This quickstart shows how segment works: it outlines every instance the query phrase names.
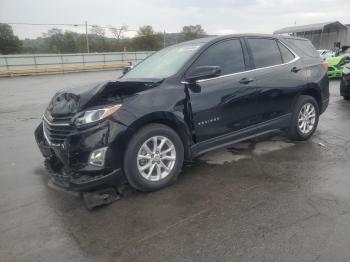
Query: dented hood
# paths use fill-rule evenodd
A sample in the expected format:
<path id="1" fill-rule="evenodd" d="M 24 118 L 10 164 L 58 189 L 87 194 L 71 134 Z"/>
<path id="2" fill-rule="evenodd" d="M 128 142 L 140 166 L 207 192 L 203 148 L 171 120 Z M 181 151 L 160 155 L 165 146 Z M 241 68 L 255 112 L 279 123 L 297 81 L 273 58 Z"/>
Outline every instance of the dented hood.
<path id="1" fill-rule="evenodd" d="M 163 79 L 135 79 L 132 81 L 119 80 L 114 82 L 106 82 L 95 84 L 86 85 L 79 87 L 64 89 L 56 93 L 50 102 L 47 108 L 47 112 L 54 116 L 62 116 L 74 114 L 83 110 L 86 108 L 95 106 L 122 103 L 124 99 L 137 94 L 141 92 L 155 87 L 161 83 Z"/>

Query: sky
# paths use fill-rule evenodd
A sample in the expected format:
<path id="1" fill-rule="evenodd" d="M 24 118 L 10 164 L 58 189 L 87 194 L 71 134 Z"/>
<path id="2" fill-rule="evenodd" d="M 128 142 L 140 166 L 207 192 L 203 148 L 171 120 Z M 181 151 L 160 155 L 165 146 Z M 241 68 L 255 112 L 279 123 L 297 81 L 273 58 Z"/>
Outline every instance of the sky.
<path id="1" fill-rule="evenodd" d="M 0 22 L 17 23 L 82 24 L 86 21 L 91 25 L 96 24 L 102 26 L 112 25 L 117 27 L 126 24 L 130 30 L 135 30 L 144 25 L 151 25 L 157 31 L 172 33 L 181 31 L 183 26 L 201 24 L 206 32 L 213 35 L 237 33 L 271 33 L 276 30 L 287 26 L 300 25 L 332 21 L 336 20 L 346 24 L 350 24 L 350 0 L 171 0 L 55 0 L 0 0 Z M 36 38 L 54 26 L 35 26 L 13 25 L 14 32 L 22 39 L 27 38 Z M 57 27 L 66 30 L 84 32 L 84 27 Z M 130 36 L 135 33 L 131 31 Z"/>

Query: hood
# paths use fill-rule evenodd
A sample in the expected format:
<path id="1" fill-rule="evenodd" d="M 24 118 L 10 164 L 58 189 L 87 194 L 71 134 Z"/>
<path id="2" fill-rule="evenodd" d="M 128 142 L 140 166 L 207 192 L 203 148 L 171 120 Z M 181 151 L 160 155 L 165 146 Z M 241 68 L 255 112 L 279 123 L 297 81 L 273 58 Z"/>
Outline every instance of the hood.
<path id="1" fill-rule="evenodd" d="M 334 66 L 340 63 L 342 59 L 343 58 L 339 56 L 337 57 L 331 57 L 326 59 L 325 62 L 326 63 L 330 66 Z"/>
<path id="2" fill-rule="evenodd" d="M 107 82 L 87 85 L 79 87 L 66 89 L 57 92 L 51 100 L 46 110 L 53 116 L 62 116 L 71 115 L 90 107 L 102 105 L 117 104 L 121 104 L 127 98 L 135 95 L 141 92 L 157 86 L 162 82 L 162 79 L 135 79 L 132 81 L 128 80 L 126 81 L 121 79 L 115 82 Z"/>

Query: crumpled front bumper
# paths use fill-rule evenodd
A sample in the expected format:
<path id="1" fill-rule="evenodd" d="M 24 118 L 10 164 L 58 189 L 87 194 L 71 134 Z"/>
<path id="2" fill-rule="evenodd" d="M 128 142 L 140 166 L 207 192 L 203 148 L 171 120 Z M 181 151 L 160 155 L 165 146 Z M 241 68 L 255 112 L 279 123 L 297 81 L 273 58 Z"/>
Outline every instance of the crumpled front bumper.
<path id="1" fill-rule="evenodd" d="M 124 181 L 121 169 L 118 169 L 105 174 L 101 173 L 102 174 L 91 175 L 76 173 L 64 167 L 57 163 L 58 159 L 53 156 L 45 160 L 45 165 L 48 171 L 49 178 L 54 185 L 60 188 L 68 191 L 85 192 L 93 191 L 104 188 L 109 187 L 118 187 L 126 181 Z M 57 168 L 57 165 L 61 167 Z"/>
<path id="2" fill-rule="evenodd" d="M 91 144 L 85 146 L 85 140 L 92 141 L 96 141 L 97 146 L 101 146 L 101 142 L 97 138 L 101 136 L 101 131 L 86 132 L 81 135 L 74 135 L 74 141 L 80 141 L 79 144 L 74 145 L 73 142 L 64 147 L 50 145 L 46 139 L 44 134 L 42 122 L 35 131 L 35 139 L 40 150 L 45 159 L 45 165 L 48 171 L 49 177 L 53 184 L 58 187 L 67 191 L 84 192 L 89 192 L 109 187 L 117 188 L 126 185 L 126 179 L 118 162 L 117 165 L 115 150 L 111 149 L 106 161 L 110 161 L 103 167 L 98 167 L 90 166 L 86 157 L 89 153 L 89 151 L 95 149 Z M 69 151 L 70 147 L 75 150 L 76 151 Z M 83 143 L 79 140 L 83 139 Z"/>

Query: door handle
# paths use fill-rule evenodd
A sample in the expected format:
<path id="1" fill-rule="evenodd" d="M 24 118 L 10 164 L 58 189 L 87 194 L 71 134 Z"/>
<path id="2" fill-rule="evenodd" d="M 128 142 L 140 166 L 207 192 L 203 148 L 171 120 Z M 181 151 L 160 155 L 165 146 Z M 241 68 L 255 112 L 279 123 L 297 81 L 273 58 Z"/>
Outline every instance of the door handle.
<path id="1" fill-rule="evenodd" d="M 301 68 L 293 67 L 291 70 L 291 72 L 296 73 L 301 70 Z"/>
<path id="2" fill-rule="evenodd" d="M 254 79 L 250 78 L 243 78 L 238 82 L 241 84 L 249 84 L 249 83 L 254 81 Z"/>

